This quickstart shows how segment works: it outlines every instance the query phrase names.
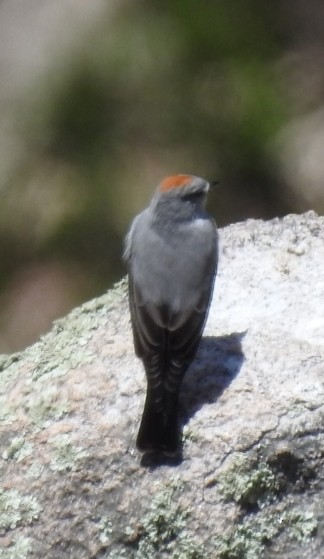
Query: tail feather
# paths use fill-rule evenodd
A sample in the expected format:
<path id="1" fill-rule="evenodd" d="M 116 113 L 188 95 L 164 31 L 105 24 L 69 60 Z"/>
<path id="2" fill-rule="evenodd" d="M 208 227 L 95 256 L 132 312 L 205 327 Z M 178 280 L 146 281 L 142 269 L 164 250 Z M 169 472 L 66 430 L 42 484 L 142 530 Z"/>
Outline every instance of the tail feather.
<path id="1" fill-rule="evenodd" d="M 179 449 L 181 439 L 178 418 L 178 399 L 181 383 L 184 375 L 188 367 L 188 362 L 186 361 L 171 359 L 166 363 L 162 360 L 159 354 L 154 355 L 150 355 L 150 359 L 146 359 L 144 362 L 147 380 L 147 390 L 145 404 L 136 442 L 137 448 L 142 452 L 161 452 L 169 456 L 175 456 Z"/>
<path id="2" fill-rule="evenodd" d="M 150 401 L 148 394 L 147 396 L 138 433 L 136 443 L 137 448 L 142 452 L 153 452 L 159 450 L 163 440 L 166 424 L 165 412 L 162 409 L 157 411 L 155 402 Z"/>
<path id="3" fill-rule="evenodd" d="M 161 445 L 161 449 L 165 455 L 173 456 L 176 455 L 179 449 L 180 445 L 180 431 L 178 417 L 178 407 L 176 404 L 168 413 L 166 424 L 163 436 L 163 440 Z"/>
<path id="4" fill-rule="evenodd" d="M 176 405 L 167 411 L 164 409 L 157 412 L 155 403 L 150 401 L 147 395 L 143 413 L 137 437 L 136 446 L 142 452 L 161 452 L 172 457 L 178 452 L 180 441 L 180 434 L 178 422 L 178 410 Z"/>

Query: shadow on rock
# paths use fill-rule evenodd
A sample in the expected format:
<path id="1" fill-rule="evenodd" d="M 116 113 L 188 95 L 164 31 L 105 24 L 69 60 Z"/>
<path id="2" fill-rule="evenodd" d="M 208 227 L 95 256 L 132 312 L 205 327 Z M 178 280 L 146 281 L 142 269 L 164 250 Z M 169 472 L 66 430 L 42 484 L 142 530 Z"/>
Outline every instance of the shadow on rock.
<path id="1" fill-rule="evenodd" d="M 181 404 L 180 416 L 182 425 L 186 424 L 204 404 L 212 403 L 216 401 L 236 377 L 238 375 L 244 359 L 241 344 L 246 332 L 242 332 L 220 337 L 205 337 L 203 338 L 196 358 L 187 373 L 183 383 L 181 396 L 180 400 Z"/>

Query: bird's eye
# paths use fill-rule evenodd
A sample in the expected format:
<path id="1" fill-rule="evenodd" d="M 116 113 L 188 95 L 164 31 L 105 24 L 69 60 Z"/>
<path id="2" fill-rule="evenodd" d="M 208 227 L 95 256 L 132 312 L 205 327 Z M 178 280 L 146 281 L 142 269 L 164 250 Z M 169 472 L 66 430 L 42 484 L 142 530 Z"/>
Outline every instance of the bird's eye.
<path id="1" fill-rule="evenodd" d="M 193 192 L 184 194 L 183 198 L 184 200 L 193 201 L 198 201 L 198 200 L 203 198 L 204 194 L 202 191 L 195 191 L 197 192 Z"/>

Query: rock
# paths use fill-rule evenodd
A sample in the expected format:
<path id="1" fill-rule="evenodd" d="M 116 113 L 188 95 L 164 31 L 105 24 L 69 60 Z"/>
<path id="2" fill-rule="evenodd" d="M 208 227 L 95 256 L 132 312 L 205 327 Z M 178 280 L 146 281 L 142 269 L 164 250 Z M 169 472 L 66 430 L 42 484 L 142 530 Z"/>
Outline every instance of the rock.
<path id="1" fill-rule="evenodd" d="M 145 394 L 145 379 L 141 363 L 134 355 L 129 319 L 125 280 L 101 298 L 88 302 L 55 324 L 52 331 L 24 352 L 0 358 L 1 485 L 0 494 L 0 558 L 88 559 L 169 557 L 173 559 L 222 558 L 253 558 L 318 559 L 324 556 L 324 398 L 323 375 L 324 343 L 324 219 L 312 212 L 264 222 L 251 220 L 222 229 L 220 267 L 205 333 L 198 356 L 188 372 L 182 389 L 183 457 L 176 462 L 142 458 L 133 448 Z"/>

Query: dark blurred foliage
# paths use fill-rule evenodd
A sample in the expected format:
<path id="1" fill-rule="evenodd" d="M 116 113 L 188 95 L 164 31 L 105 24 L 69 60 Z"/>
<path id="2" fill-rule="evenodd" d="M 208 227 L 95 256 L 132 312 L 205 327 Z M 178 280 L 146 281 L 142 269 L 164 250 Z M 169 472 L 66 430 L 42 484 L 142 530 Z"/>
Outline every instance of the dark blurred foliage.
<path id="1" fill-rule="evenodd" d="M 321 25 L 314 29 L 311 22 L 323 21 L 324 9 L 318 1 L 299 0 L 293 5 L 287 1 L 246 0 L 242 2 L 178 0 L 160 2 L 156 0 L 125 0 L 107 8 L 98 1 L 98 15 L 78 33 L 77 25 L 72 31 L 78 38 L 76 44 L 48 49 L 44 67 L 12 103 L 13 127 L 20 143 L 10 168 L 0 176 L 3 200 L 0 227 L 2 314 L 0 318 L 0 349 L 11 350 L 29 343 L 48 327 L 51 320 L 85 299 L 101 293 L 125 272 L 121 259 L 122 241 L 131 217 L 148 202 L 153 189 L 165 175 L 184 172 L 220 180 L 221 184 L 210 200 L 209 209 L 220 225 L 250 217 L 266 218 L 311 208 L 313 204 L 294 191 L 281 167 L 278 139 L 294 119 L 323 106 L 324 88 L 311 78 L 308 61 L 313 59 L 313 72 L 318 72 L 319 64 L 314 63 L 313 47 L 319 60 L 323 52 Z M 29 313 L 35 323 L 28 335 L 28 321 L 21 320 L 21 312 Z M 38 285 L 39 302 L 34 302 L 30 284 Z M 52 270 L 57 282 L 48 283 L 46 270 Z M 23 333 L 17 331 L 17 322 L 25 324 Z M 303 82 L 306 75 L 310 85 L 309 91 Z M 78 11 L 78 3 L 72 3 L 72 10 Z M 323 211 L 323 202 L 313 208 Z"/>

